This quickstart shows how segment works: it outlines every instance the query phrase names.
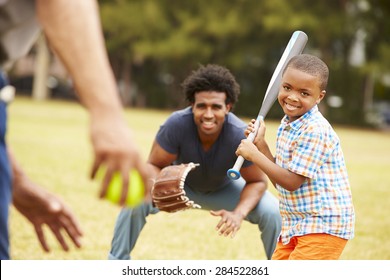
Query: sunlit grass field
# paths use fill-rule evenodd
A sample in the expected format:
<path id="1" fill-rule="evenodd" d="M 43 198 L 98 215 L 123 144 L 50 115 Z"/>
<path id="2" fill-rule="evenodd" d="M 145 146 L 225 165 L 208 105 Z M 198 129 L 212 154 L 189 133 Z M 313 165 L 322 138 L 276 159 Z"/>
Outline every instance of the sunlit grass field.
<path id="1" fill-rule="evenodd" d="M 52 249 L 51 253 L 44 253 L 29 222 L 11 207 L 10 227 L 11 235 L 11 254 L 13 259 L 64 259 L 103 260 L 107 258 L 116 217 L 120 210 L 118 206 L 97 198 L 98 182 L 88 180 L 92 158 L 88 132 L 88 117 L 86 112 L 79 104 L 57 101 L 39 102 L 23 98 L 17 98 L 9 107 L 8 140 L 24 169 L 33 180 L 63 198 L 76 214 L 84 230 L 83 249 L 78 249 L 72 246 L 70 252 L 63 252 L 50 232 L 46 231 Z M 340 137 L 350 177 L 356 214 L 355 238 L 349 242 L 342 256 L 346 260 L 390 260 L 390 240 L 388 236 L 390 232 L 389 198 L 390 192 L 390 133 L 335 126 L 336 131 Z M 161 213 L 149 216 L 145 227 L 132 254 L 132 258 L 138 260 L 239 260 L 266 259 L 257 227 L 246 222 L 234 239 L 220 237 L 215 230 L 218 219 L 210 215 L 207 211 L 192 210 L 173 214 Z M 131 109 L 125 112 L 128 123 L 133 130 L 135 137 L 145 161 L 155 135 L 159 127 L 171 112 L 165 111 Z M 278 121 L 267 121 L 267 139 L 273 148 Z M 271 184 L 269 189 L 276 194 Z"/>

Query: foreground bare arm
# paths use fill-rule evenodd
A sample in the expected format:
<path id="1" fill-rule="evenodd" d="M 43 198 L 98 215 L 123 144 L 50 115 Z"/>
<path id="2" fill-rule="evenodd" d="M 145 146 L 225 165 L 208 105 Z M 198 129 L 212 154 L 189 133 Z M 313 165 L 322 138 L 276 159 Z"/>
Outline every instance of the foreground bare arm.
<path id="1" fill-rule="evenodd" d="M 13 204 L 18 211 L 30 221 L 34 228 L 37 236 L 43 249 L 49 253 L 50 248 L 46 240 L 43 229 L 43 225 L 47 225 L 63 248 L 67 252 L 69 249 L 64 233 L 69 236 L 73 243 L 79 248 L 81 247 L 81 238 L 83 233 L 79 224 L 75 216 L 69 207 L 60 199 L 39 186 L 30 180 L 16 160 L 10 151 L 8 152 L 12 168 L 13 178 Z"/>
<path id="2" fill-rule="evenodd" d="M 37 0 L 36 5 L 38 17 L 51 47 L 63 62 L 73 79 L 78 94 L 82 103 L 88 111 L 90 116 L 90 135 L 94 152 L 94 161 L 92 165 L 91 178 L 95 177 L 97 170 L 102 166 L 106 166 L 106 173 L 102 183 L 100 197 L 104 196 L 107 190 L 108 184 L 114 172 L 117 171 L 121 173 L 123 186 L 120 204 L 124 204 L 127 192 L 129 177 L 129 171 L 133 168 L 137 169 L 143 178 L 146 186 L 147 171 L 146 165 L 142 160 L 132 134 L 125 121 L 116 83 L 106 52 L 99 15 L 97 0 Z"/>

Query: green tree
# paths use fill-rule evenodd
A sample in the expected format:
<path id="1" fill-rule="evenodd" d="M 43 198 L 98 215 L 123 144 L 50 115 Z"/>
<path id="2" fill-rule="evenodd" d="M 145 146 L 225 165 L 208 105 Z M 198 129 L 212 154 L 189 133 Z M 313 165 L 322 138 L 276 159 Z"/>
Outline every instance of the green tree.
<path id="1" fill-rule="evenodd" d="M 217 0 L 210 1 L 152 0 L 118 0 L 114 1 L 101 1 L 102 20 L 109 53 L 118 79 L 123 87 L 123 95 L 125 103 L 164 108 L 174 108 L 184 105 L 179 83 L 199 64 L 216 63 L 226 66 L 233 72 L 241 85 L 242 93 L 236 110 L 240 115 L 254 116 L 257 112 L 270 78 L 291 34 L 297 29 L 308 33 L 309 41 L 304 52 L 316 54 L 328 64 L 331 72 L 328 96 L 336 95 L 341 97 L 344 101 L 342 108 L 332 108 L 323 103 L 321 108 L 333 122 L 363 123 L 370 94 L 375 95 L 386 96 L 386 87 L 383 82 L 384 73 L 389 70 L 389 38 L 383 34 L 389 34 L 389 2 L 384 0 L 335 0 L 323 1 L 301 0 L 290 1 L 286 0 L 233 0 L 229 1 Z M 366 34 L 364 40 L 366 61 L 360 64 L 351 64 L 351 52 L 362 34 Z M 276 104 L 268 116 L 279 116 L 281 113 Z M 369 91 L 371 84 L 373 89 Z"/>

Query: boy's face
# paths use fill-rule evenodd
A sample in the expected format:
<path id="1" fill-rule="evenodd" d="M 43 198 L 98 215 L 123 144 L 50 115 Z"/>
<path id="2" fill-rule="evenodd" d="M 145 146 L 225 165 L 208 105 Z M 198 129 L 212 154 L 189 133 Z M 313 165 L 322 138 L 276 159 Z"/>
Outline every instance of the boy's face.
<path id="1" fill-rule="evenodd" d="M 226 93 L 222 92 L 208 91 L 203 91 L 195 94 L 195 100 L 192 105 L 192 109 L 194 116 L 194 121 L 198 129 L 198 132 L 201 139 L 205 139 L 202 137 L 217 137 L 222 129 L 225 119 L 226 114 L 228 114 L 231 108 L 231 104 L 225 105 L 226 97 Z"/>
<path id="2" fill-rule="evenodd" d="M 291 122 L 296 120 L 307 112 L 322 100 L 326 92 L 320 89 L 320 81 L 319 77 L 311 75 L 296 69 L 288 67 L 283 76 L 281 86 L 279 91 L 278 100 L 284 112 L 289 118 Z"/>

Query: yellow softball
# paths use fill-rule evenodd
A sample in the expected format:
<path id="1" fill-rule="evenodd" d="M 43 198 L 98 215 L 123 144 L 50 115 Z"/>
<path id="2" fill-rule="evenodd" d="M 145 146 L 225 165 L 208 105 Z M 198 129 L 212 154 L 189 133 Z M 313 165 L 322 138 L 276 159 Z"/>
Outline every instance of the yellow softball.
<path id="1" fill-rule="evenodd" d="M 133 169 L 129 175 L 129 185 L 127 197 L 126 202 L 126 206 L 131 207 L 135 207 L 142 203 L 144 196 L 144 186 L 142 178 L 138 172 Z M 119 172 L 115 172 L 108 187 L 108 189 L 105 198 L 113 203 L 118 204 L 120 200 L 122 188 L 122 180 L 121 176 Z"/>

